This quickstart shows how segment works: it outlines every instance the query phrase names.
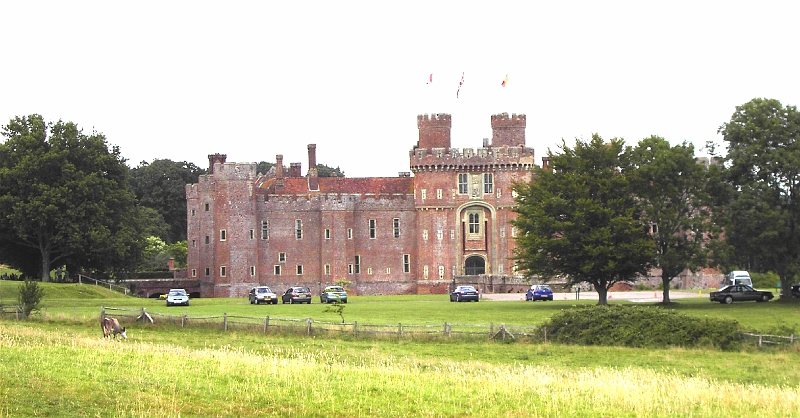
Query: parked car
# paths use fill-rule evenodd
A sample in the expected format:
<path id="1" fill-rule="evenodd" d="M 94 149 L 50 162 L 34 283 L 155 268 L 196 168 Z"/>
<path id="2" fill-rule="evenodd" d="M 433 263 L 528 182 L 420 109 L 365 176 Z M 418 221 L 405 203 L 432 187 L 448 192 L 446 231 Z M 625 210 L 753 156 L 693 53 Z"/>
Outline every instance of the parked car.
<path id="1" fill-rule="evenodd" d="M 347 294 L 345 290 L 342 286 L 328 286 L 320 293 L 320 299 L 321 303 L 328 303 L 338 301 L 338 302 L 347 303 Z"/>
<path id="2" fill-rule="evenodd" d="M 800 284 L 796 284 L 790 287 L 790 295 L 795 298 L 800 298 Z"/>
<path id="3" fill-rule="evenodd" d="M 526 293 L 526 301 L 546 300 L 553 301 L 553 293 L 549 285 L 537 284 L 531 286 L 529 290 Z"/>
<path id="4" fill-rule="evenodd" d="M 298 303 L 306 303 L 311 304 L 311 292 L 307 288 L 301 287 L 291 287 L 285 291 L 285 292 L 282 296 L 282 303 L 287 303 L 291 304 Z"/>
<path id="5" fill-rule="evenodd" d="M 735 301 L 749 301 L 766 302 L 774 298 L 773 292 L 767 291 L 757 290 L 747 285 L 730 285 L 723 287 L 717 291 L 710 292 L 710 301 L 729 304 Z"/>
<path id="6" fill-rule="evenodd" d="M 479 302 L 479 293 L 475 287 L 471 286 L 458 286 L 454 291 L 450 293 L 450 302 L 473 301 Z"/>
<path id="7" fill-rule="evenodd" d="M 184 289 L 170 289 L 167 295 L 166 300 L 166 306 L 181 305 L 189 306 L 189 297 L 187 293 Z"/>
<path id="8" fill-rule="evenodd" d="M 277 296 L 269 287 L 265 286 L 258 286 L 250 289 L 249 296 L 249 300 L 250 304 L 255 304 L 266 303 L 277 304 L 278 300 Z"/>

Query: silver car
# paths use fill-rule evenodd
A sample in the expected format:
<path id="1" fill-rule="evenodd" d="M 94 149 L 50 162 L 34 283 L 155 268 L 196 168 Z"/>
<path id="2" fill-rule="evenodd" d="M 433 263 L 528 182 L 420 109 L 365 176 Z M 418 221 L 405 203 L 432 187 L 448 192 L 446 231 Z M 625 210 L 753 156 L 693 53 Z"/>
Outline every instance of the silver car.
<path id="1" fill-rule="evenodd" d="M 166 300 L 166 306 L 181 305 L 189 306 L 189 296 L 187 292 L 183 289 L 171 289 L 167 295 Z"/>
<path id="2" fill-rule="evenodd" d="M 277 304 L 278 300 L 277 296 L 269 287 L 265 286 L 259 286 L 250 289 L 249 296 L 249 300 L 250 304 L 255 304 L 266 303 Z"/>

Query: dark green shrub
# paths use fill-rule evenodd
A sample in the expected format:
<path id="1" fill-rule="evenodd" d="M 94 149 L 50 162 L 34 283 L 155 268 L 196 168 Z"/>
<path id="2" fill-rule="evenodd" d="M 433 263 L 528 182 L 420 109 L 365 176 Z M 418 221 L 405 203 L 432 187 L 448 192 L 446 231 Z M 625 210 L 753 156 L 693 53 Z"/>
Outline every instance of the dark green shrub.
<path id="1" fill-rule="evenodd" d="M 640 347 L 695 346 L 712 346 L 727 350 L 736 348 L 740 345 L 739 324 L 734 320 L 712 319 L 700 319 L 658 307 L 614 305 L 616 306 L 590 306 L 561 311 L 543 325 L 547 330 L 548 339 L 559 343 L 589 345 Z"/>
<path id="2" fill-rule="evenodd" d="M 38 282 L 26 279 L 23 284 L 19 288 L 18 302 L 22 307 L 24 316 L 28 317 L 32 311 L 39 309 L 39 304 L 43 298 L 44 290 L 38 286 Z"/>

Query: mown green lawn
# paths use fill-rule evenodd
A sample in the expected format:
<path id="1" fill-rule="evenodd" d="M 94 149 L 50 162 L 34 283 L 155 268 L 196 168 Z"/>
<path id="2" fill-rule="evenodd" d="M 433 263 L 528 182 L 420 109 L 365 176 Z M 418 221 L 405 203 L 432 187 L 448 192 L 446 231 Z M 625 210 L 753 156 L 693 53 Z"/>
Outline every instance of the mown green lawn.
<path id="1" fill-rule="evenodd" d="M 148 311 L 196 316 L 223 314 L 262 317 L 313 318 L 317 321 L 340 321 L 340 317 L 316 302 L 310 305 L 251 305 L 244 299 L 193 299 L 189 307 L 166 307 L 164 301 L 126 297 L 97 286 L 47 283 L 42 311 L 26 321 L 0 320 L 0 416 L 401 416 L 800 416 L 800 344 L 787 348 L 745 346 L 738 352 L 683 348 L 647 349 L 617 347 L 587 347 L 540 343 L 436 338 L 428 340 L 404 339 L 345 338 L 275 334 L 213 328 L 127 323 L 129 338 L 124 341 L 103 340 L 97 320 L 101 306 L 143 308 Z M 449 303 L 446 295 L 353 297 L 343 312 L 347 322 L 425 324 L 453 323 L 537 325 L 561 309 L 571 309 L 576 301 Z M 690 315 L 735 318 L 748 330 L 797 329 L 800 316 L 797 305 L 773 302 L 722 305 L 701 298 L 682 299 L 669 307 Z M 10 304 L 20 282 L 0 282 L 0 303 Z M 729 395 L 747 393 L 731 404 Z"/>

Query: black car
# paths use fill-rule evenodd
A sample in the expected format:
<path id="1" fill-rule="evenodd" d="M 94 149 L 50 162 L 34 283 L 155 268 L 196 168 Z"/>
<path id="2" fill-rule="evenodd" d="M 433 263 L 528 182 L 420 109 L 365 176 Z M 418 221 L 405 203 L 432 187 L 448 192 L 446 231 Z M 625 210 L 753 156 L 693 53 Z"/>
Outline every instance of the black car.
<path id="1" fill-rule="evenodd" d="M 794 298 L 800 298 L 800 284 L 796 284 L 790 287 L 790 295 Z"/>
<path id="2" fill-rule="evenodd" d="M 286 304 L 303 303 L 311 304 L 311 293 L 308 288 L 300 287 L 290 287 L 282 296 L 282 303 Z"/>
<path id="3" fill-rule="evenodd" d="M 458 286 L 450 295 L 450 302 L 472 301 L 479 302 L 479 294 L 475 287 L 471 286 Z"/>
<path id="4" fill-rule="evenodd" d="M 710 301 L 729 304 L 735 301 L 747 301 L 766 302 L 774 298 L 773 292 L 757 290 L 747 285 L 729 285 L 721 288 L 718 291 L 710 292 Z"/>

